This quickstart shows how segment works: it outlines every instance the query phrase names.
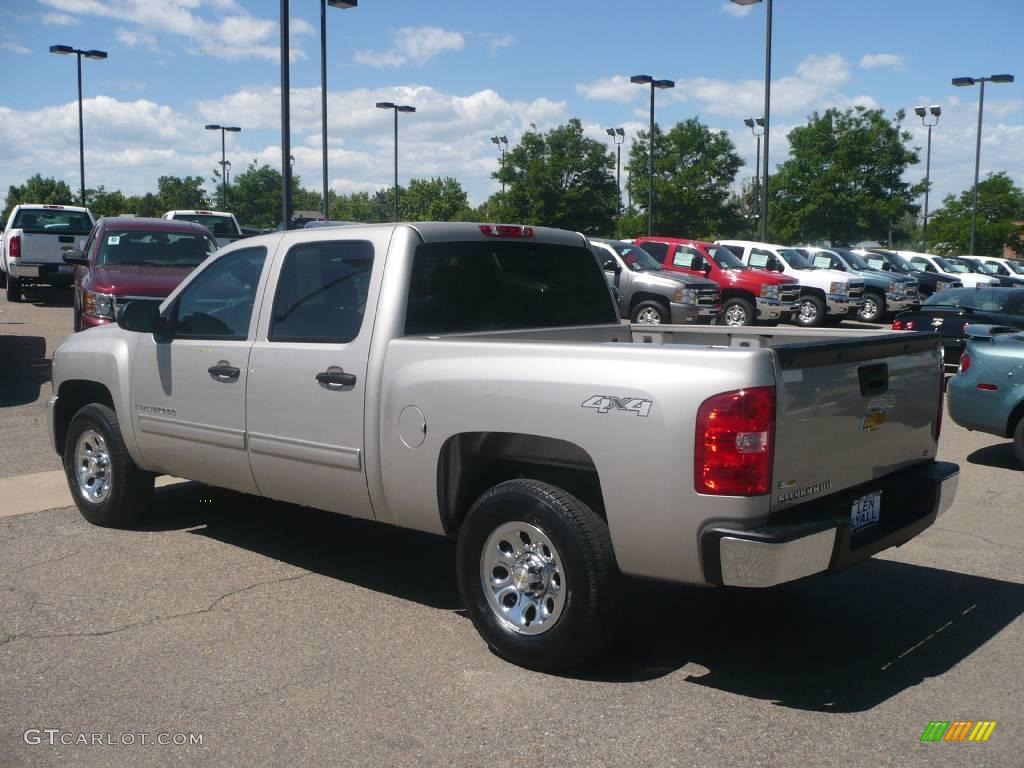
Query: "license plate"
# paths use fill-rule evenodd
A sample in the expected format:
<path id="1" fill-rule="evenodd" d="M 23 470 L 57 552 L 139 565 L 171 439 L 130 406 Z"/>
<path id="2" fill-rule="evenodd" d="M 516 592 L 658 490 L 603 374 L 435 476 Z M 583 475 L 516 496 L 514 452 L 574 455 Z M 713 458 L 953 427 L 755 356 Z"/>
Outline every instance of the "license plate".
<path id="1" fill-rule="evenodd" d="M 880 503 L 882 492 L 877 491 L 856 499 L 851 506 L 850 521 L 851 533 L 855 533 L 864 528 L 877 523 L 880 518 Z"/>
<path id="2" fill-rule="evenodd" d="M 73 273 L 74 269 L 74 265 L 65 264 L 61 264 L 63 265 L 59 265 L 58 272 L 63 274 L 64 273 Z"/>

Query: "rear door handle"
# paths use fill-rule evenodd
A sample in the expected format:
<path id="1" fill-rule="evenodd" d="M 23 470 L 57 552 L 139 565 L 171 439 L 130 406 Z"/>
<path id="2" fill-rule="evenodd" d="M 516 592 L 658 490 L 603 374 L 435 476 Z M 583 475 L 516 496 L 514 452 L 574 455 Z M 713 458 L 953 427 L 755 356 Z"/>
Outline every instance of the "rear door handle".
<path id="1" fill-rule="evenodd" d="M 317 373 L 315 377 L 318 383 L 328 386 L 351 386 L 355 385 L 357 378 L 355 374 L 347 373 L 337 367 L 333 366 L 326 371 Z"/>
<path id="2" fill-rule="evenodd" d="M 237 380 L 240 375 L 240 369 L 232 366 L 225 361 L 221 361 L 216 365 L 207 369 L 211 376 L 219 381 L 226 382 L 231 382 Z"/>

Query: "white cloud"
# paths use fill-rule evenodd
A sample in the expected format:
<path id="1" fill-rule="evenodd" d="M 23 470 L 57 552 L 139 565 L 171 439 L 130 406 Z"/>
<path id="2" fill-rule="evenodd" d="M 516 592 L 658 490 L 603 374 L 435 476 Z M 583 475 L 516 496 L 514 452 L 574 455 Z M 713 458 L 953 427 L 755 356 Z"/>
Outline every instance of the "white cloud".
<path id="1" fill-rule="evenodd" d="M 860 67 L 865 69 L 882 68 L 889 68 L 898 71 L 903 71 L 904 67 L 904 56 L 899 54 L 887 53 L 879 53 L 877 54 L 865 54 L 860 61 Z"/>
<path id="2" fill-rule="evenodd" d="M 30 54 L 31 50 L 14 40 L 5 40 L 0 42 L 0 50 L 6 50 L 14 53 L 23 55 Z"/>
<path id="3" fill-rule="evenodd" d="M 79 20 L 72 16 L 61 13 L 55 13 L 51 12 L 45 14 L 42 18 L 42 24 L 50 26 L 69 26 L 78 24 Z"/>
<path id="4" fill-rule="evenodd" d="M 143 44 L 151 50 L 157 50 L 157 41 L 154 35 L 141 30 L 129 30 L 123 27 L 118 27 L 115 31 L 115 36 L 117 40 L 130 47 L 136 47 Z"/>
<path id="5" fill-rule="evenodd" d="M 492 56 L 496 55 L 499 50 L 513 46 L 517 39 L 511 34 L 502 34 L 484 33 L 482 37 L 489 49 Z"/>
<path id="6" fill-rule="evenodd" d="M 634 101 L 646 92 L 631 83 L 628 77 L 620 75 L 610 77 L 600 78 L 590 83 L 576 84 L 576 91 L 589 100 L 611 101 L 621 103 L 628 103 Z"/>
<path id="7" fill-rule="evenodd" d="M 465 43 L 464 37 L 461 33 L 430 26 L 421 27 L 403 27 L 394 34 L 392 47 L 385 51 L 357 50 L 354 59 L 359 63 L 376 67 L 397 67 L 410 62 L 421 66 L 442 52 L 463 50 Z"/>
<path id="8" fill-rule="evenodd" d="M 723 2 L 720 7 L 721 11 L 735 17 L 741 18 L 747 16 L 753 9 L 753 5 L 738 5 L 730 0 Z"/>

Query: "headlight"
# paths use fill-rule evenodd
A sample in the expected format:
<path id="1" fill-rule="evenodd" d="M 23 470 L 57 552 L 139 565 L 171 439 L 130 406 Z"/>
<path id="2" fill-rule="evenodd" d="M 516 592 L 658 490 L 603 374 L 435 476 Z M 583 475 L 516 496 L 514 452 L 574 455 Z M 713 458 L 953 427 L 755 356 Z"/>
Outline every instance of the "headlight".
<path id="1" fill-rule="evenodd" d="M 679 287 L 675 291 L 673 297 L 673 302 L 681 304 L 696 304 L 696 290 Z"/>
<path id="2" fill-rule="evenodd" d="M 108 294 L 96 293 L 89 291 L 84 291 L 83 300 L 83 314 L 102 319 L 114 320 L 114 315 L 113 295 Z"/>
<path id="3" fill-rule="evenodd" d="M 848 283 L 844 282 L 831 282 L 829 292 L 835 295 L 846 295 L 848 291 Z"/>
<path id="4" fill-rule="evenodd" d="M 769 299 L 778 300 L 779 298 L 779 289 L 778 285 L 772 284 L 762 284 L 760 292 L 761 297 Z"/>
<path id="5" fill-rule="evenodd" d="M 904 289 L 905 287 L 903 283 L 898 281 L 891 281 L 889 285 L 889 293 L 895 294 L 899 295 L 904 293 Z"/>

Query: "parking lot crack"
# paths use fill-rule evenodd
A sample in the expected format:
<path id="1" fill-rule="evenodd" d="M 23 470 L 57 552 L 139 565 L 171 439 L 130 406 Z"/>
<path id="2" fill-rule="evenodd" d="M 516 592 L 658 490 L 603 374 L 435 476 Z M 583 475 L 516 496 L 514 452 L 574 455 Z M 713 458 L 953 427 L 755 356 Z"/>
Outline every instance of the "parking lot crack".
<path id="1" fill-rule="evenodd" d="M 258 582 L 227 592 L 217 597 L 205 608 L 163 616 L 158 616 L 109 629 L 86 632 L 52 633 L 26 633 L 10 635 L 0 638 L 0 645 L 15 640 L 38 640 L 85 637 L 102 637 L 123 632 L 131 629 L 150 626 L 161 622 L 207 614 L 215 610 L 224 601 L 229 598 L 260 587 L 294 581 L 313 575 L 309 570 L 299 574 Z"/>

